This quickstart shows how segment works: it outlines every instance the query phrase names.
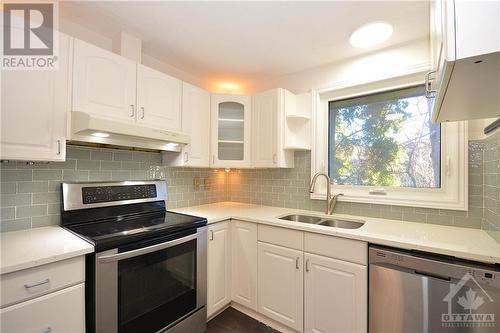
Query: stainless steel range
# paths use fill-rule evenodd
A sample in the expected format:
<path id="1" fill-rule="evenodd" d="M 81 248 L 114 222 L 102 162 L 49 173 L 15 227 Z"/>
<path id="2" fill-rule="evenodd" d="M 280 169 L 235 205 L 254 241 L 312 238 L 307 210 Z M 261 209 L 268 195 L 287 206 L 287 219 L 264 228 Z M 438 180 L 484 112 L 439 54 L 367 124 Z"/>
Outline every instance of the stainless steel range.
<path id="1" fill-rule="evenodd" d="M 199 332 L 205 332 L 206 325 L 206 219 L 166 211 L 166 183 L 162 181 L 128 181 L 100 183 L 62 183 L 63 198 L 62 225 L 95 245 L 95 253 L 86 257 L 86 302 L 87 332 L 108 333 Z"/>

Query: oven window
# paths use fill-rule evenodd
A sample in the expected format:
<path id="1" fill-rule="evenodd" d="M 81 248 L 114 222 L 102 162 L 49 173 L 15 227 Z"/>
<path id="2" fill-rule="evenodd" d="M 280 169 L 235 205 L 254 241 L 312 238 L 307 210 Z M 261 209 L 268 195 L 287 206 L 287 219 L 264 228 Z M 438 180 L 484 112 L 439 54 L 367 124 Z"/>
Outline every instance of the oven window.
<path id="1" fill-rule="evenodd" d="M 170 248 L 120 261 L 118 265 L 119 277 L 119 333 L 138 332 L 155 332 L 167 326 L 196 308 L 196 239 Z"/>

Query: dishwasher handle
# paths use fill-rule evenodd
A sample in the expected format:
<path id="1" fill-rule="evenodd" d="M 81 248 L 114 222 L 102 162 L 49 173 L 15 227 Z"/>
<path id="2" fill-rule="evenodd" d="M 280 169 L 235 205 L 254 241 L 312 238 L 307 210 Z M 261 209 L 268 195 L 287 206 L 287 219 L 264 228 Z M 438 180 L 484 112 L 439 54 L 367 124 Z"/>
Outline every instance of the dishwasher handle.
<path id="1" fill-rule="evenodd" d="M 438 274 L 431 273 L 419 270 L 414 270 L 414 273 L 418 275 L 422 275 L 423 276 L 437 279 L 449 282 L 451 281 L 451 277 L 447 276 L 443 276 Z"/>

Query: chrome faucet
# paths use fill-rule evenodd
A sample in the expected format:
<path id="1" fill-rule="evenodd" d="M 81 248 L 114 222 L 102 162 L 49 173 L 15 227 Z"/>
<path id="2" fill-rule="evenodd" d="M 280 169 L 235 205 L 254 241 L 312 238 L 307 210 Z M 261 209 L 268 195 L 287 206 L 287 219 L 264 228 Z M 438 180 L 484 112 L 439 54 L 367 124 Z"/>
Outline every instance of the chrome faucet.
<path id="1" fill-rule="evenodd" d="M 330 183 L 331 185 L 331 180 L 329 176 L 325 173 L 318 172 L 312 178 L 309 190 L 310 193 L 314 193 L 314 188 L 318 177 L 320 176 L 324 176 L 327 181 L 326 207 L 325 214 L 331 215 L 332 214 L 335 207 L 338 197 L 345 195 L 343 193 L 339 193 L 334 195 L 331 194 Z"/>

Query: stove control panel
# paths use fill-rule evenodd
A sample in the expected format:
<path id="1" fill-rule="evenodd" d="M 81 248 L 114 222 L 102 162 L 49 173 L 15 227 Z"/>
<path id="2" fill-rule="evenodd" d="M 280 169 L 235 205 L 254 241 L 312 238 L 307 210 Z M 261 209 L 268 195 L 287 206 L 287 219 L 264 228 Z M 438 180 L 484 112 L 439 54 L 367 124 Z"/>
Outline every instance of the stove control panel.
<path id="1" fill-rule="evenodd" d="M 115 186 L 104 186 L 86 187 L 82 187 L 82 198 L 83 204 L 103 203 L 104 202 L 122 201 L 151 198 L 156 198 L 157 196 L 156 186 L 153 184 L 148 184 L 144 185 L 137 185 Z"/>

